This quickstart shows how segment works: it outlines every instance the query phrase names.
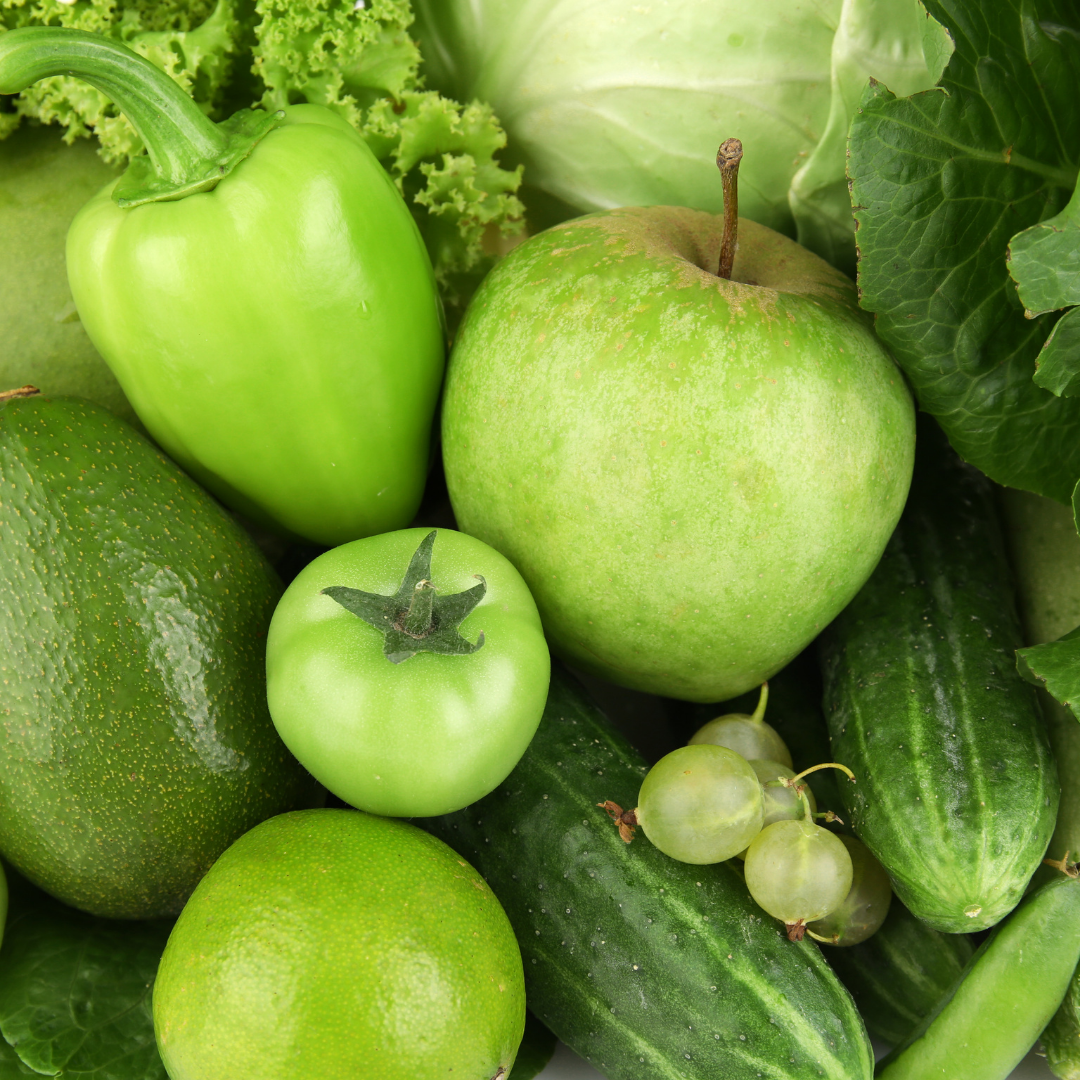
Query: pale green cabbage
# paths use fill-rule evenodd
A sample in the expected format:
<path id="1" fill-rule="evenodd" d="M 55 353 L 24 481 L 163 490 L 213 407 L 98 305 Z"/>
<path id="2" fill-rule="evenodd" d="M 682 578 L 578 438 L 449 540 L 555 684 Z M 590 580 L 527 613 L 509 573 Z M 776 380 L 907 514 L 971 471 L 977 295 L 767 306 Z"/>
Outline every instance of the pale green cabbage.
<path id="1" fill-rule="evenodd" d="M 723 204 L 714 159 L 720 141 L 735 135 L 746 148 L 740 174 L 740 213 L 766 225 L 794 234 L 826 257 L 850 268 L 855 255 L 844 174 L 845 139 L 858 92 L 869 74 L 908 93 L 935 84 L 947 55 L 947 43 L 936 22 L 931 29 L 917 0 L 614 0 L 416 0 L 417 27 L 430 84 L 462 100 L 478 98 L 491 104 L 508 131 L 510 159 L 524 163 L 536 224 L 574 213 L 624 205 L 681 204 L 718 212 Z"/>

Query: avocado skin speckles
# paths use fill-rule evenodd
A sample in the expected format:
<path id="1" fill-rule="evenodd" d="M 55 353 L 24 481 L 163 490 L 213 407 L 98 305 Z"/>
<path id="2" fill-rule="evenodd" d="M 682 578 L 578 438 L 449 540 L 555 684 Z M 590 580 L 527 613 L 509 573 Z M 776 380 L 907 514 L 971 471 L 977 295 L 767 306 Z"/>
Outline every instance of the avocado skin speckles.
<path id="1" fill-rule="evenodd" d="M 0 404 L 0 853 L 30 879 L 65 902 L 97 915 L 144 919 L 177 913 L 212 862 L 236 837 L 270 815 L 314 803 L 317 786 L 279 741 L 266 708 L 264 664 L 265 635 L 282 583 L 251 539 L 206 492 L 129 426 L 89 401 L 37 395 Z"/>

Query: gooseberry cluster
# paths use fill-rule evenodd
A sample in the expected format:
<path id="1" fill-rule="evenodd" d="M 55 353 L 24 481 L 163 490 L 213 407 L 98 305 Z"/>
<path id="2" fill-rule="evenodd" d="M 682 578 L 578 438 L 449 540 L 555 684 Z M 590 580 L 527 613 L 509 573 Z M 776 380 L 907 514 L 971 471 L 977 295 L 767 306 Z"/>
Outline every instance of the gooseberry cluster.
<path id="1" fill-rule="evenodd" d="M 812 791 L 801 781 L 808 774 L 822 768 L 837 768 L 854 778 L 845 766 L 830 762 L 795 773 L 790 752 L 777 731 L 763 719 L 769 690 L 765 683 L 753 715 L 734 713 L 714 718 L 697 731 L 688 743 L 661 758 L 643 779 L 636 808 L 628 812 L 610 802 L 602 804 L 628 843 L 639 825 L 656 848 L 675 860 L 706 865 L 737 857 L 745 860 L 745 880 L 751 896 L 766 912 L 785 923 L 790 940 L 801 940 L 805 933 L 830 944 L 852 945 L 872 935 L 883 922 L 891 899 L 891 884 L 883 868 L 860 840 L 825 829 L 814 820 L 840 821 L 832 811 L 818 813 Z"/>

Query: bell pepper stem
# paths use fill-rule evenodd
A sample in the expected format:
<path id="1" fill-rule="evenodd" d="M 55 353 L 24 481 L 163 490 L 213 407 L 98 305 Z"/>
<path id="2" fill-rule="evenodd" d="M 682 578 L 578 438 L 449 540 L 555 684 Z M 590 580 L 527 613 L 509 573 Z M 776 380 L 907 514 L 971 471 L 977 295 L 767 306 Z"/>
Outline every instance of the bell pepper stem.
<path id="1" fill-rule="evenodd" d="M 121 206 L 174 199 L 214 187 L 284 115 L 244 110 L 220 126 L 206 117 L 182 88 L 164 72 L 117 40 L 65 27 L 38 26 L 19 28 L 0 35 L 0 94 L 16 94 L 40 79 L 59 75 L 80 78 L 101 91 L 125 114 L 147 149 L 149 160 L 135 158 L 113 195 Z"/>

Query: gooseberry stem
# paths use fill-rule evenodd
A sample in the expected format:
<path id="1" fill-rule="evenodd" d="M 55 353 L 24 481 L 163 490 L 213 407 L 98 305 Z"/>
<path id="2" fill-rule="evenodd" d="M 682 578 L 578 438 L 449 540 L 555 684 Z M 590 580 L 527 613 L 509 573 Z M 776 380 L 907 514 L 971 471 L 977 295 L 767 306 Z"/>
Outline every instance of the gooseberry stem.
<path id="1" fill-rule="evenodd" d="M 822 769 L 835 768 L 845 772 L 851 782 L 856 782 L 854 775 L 848 767 L 838 763 L 823 763 L 806 769 L 791 778 L 779 777 L 777 782 L 788 788 L 794 789 L 802 800 L 805 821 L 813 822 L 814 816 L 811 810 L 809 802 L 805 795 L 805 786 L 799 783 L 805 776 Z"/>
<path id="2" fill-rule="evenodd" d="M 751 718 L 754 721 L 762 722 L 768 699 L 768 683 L 766 681 L 762 683 L 760 690 L 759 701 Z"/>
<path id="3" fill-rule="evenodd" d="M 822 763 L 806 769 L 799 773 L 788 781 L 789 786 L 793 785 L 809 774 L 827 768 L 835 768 L 844 772 L 847 776 L 850 782 L 856 782 L 855 776 L 849 768 L 839 763 Z"/>
<path id="4" fill-rule="evenodd" d="M 737 245 L 738 215 L 738 194 L 737 179 L 739 167 L 743 154 L 742 142 L 736 138 L 729 138 L 722 143 L 718 150 L 716 161 L 721 175 L 724 209 L 724 222 L 719 261 L 718 276 L 730 281 Z"/>

